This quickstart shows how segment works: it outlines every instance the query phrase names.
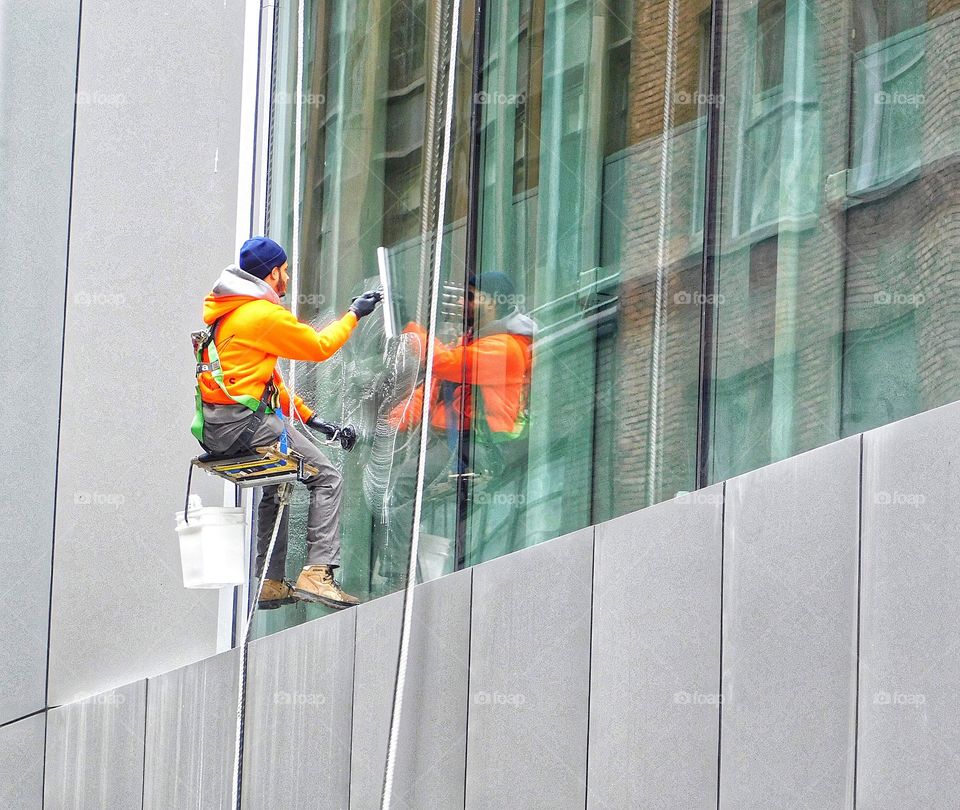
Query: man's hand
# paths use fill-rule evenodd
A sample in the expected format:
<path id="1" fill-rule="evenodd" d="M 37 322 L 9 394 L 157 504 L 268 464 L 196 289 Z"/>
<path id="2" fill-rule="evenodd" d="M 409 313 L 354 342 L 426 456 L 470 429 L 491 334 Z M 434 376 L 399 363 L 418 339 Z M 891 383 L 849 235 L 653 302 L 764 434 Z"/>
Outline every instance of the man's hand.
<path id="1" fill-rule="evenodd" d="M 356 316 L 358 320 L 363 317 L 372 313 L 377 303 L 382 300 L 383 295 L 380 290 L 372 290 L 364 293 L 353 300 L 349 308 Z"/>
<path id="2" fill-rule="evenodd" d="M 343 450 L 350 451 L 356 443 L 357 435 L 355 429 L 349 425 L 342 427 L 336 424 L 324 422 L 315 415 L 313 415 L 307 420 L 306 425 L 312 429 L 324 435 L 328 440 L 335 441 L 339 440 Z"/>
<path id="3" fill-rule="evenodd" d="M 336 425 L 322 421 L 318 416 L 314 415 L 307 420 L 306 425 L 312 429 L 325 435 L 328 439 L 334 437 L 339 427 Z"/>

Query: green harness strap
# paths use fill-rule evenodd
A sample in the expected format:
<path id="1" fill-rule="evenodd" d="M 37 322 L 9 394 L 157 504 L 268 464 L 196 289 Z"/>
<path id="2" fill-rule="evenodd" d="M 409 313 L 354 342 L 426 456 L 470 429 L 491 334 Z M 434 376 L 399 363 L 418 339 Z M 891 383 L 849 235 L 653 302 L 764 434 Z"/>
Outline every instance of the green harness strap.
<path id="1" fill-rule="evenodd" d="M 486 440 L 489 444 L 496 445 L 527 437 L 529 422 L 529 416 L 525 382 L 524 393 L 516 420 L 511 431 L 500 431 L 494 432 L 489 425 L 482 391 L 479 385 L 474 386 L 473 420 L 475 425 L 475 435 Z"/>
<path id="2" fill-rule="evenodd" d="M 200 374 L 209 372 L 222 391 L 235 402 L 246 407 L 254 412 L 260 410 L 263 404 L 260 400 L 250 395 L 243 395 L 235 396 L 229 392 L 225 385 L 219 357 L 214 340 L 214 333 L 221 319 L 217 319 L 208 329 L 196 352 L 196 370 L 197 382 L 195 396 L 195 414 L 191 429 L 192 434 L 202 445 L 204 428 L 203 407 L 200 384 Z M 275 408 L 265 405 L 264 412 L 268 414 L 273 413 Z M 204 362 L 203 355 L 206 350 L 208 361 Z"/>

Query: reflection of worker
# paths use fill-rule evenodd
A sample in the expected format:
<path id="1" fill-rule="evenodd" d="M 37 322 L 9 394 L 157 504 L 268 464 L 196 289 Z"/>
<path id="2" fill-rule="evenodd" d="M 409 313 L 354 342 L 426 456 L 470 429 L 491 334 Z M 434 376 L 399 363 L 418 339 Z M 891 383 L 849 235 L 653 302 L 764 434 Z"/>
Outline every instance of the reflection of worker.
<path id="1" fill-rule="evenodd" d="M 432 406 L 424 478 L 426 487 L 462 462 L 453 458 L 452 448 L 460 430 L 473 432 L 473 442 L 459 442 L 465 447 L 471 443 L 470 467 L 474 473 L 488 473 L 499 479 L 507 469 L 521 468 L 527 454 L 527 398 L 532 357 L 532 344 L 536 329 L 533 319 L 521 312 L 511 278 L 500 272 L 487 272 L 471 278 L 467 310 L 468 332 L 454 347 L 434 342 Z M 408 532 L 412 525 L 412 503 L 415 493 L 418 458 L 410 458 L 395 472 L 389 498 L 394 508 L 391 515 L 392 556 L 405 557 L 403 544 L 396 539 L 399 532 Z M 400 430 L 412 430 L 420 424 L 423 395 L 422 386 L 407 407 L 398 409 L 393 416 Z M 409 324 L 404 331 L 420 336 L 422 359 L 426 357 L 427 332 L 418 324 Z M 385 569 L 396 568 L 386 560 Z"/>
<path id="2" fill-rule="evenodd" d="M 381 294 L 369 291 L 355 300 L 343 318 L 319 331 L 302 322 L 280 304 L 288 283 L 286 254 L 276 242 L 260 236 L 247 241 L 240 251 L 240 267 L 227 267 L 204 302 L 203 322 L 212 325 L 212 340 L 216 355 L 211 361 L 209 348 L 203 350 L 198 371 L 198 411 L 193 433 L 209 452 L 233 456 L 257 447 L 275 444 L 284 429 L 283 412 L 290 414 L 290 397 L 276 369 L 277 357 L 316 362 L 328 359 L 346 342 L 360 318 L 372 312 Z M 270 608 L 302 599 L 341 609 L 359 601 L 342 590 L 332 574 L 340 563 L 339 527 L 342 475 L 308 438 L 289 425 L 285 426 L 290 447 L 320 471 L 305 481 L 310 493 L 307 532 L 307 562 L 293 587 L 283 579 L 287 546 L 287 516 L 285 512 L 262 589 L 260 606 Z M 258 509 L 258 544 L 257 575 L 261 573 L 278 511 L 278 486 L 265 487 Z M 327 427 L 297 395 L 294 406 L 300 419 L 308 426 L 328 434 Z"/>

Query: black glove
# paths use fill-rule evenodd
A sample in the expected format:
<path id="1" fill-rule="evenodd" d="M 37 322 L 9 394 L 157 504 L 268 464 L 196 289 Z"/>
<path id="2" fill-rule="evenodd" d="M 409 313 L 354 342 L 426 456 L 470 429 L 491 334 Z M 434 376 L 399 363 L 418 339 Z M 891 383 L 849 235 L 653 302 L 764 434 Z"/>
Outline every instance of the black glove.
<path id="1" fill-rule="evenodd" d="M 372 313 L 377 303 L 382 300 L 382 292 L 378 290 L 372 290 L 364 293 L 353 300 L 349 308 L 356 316 L 358 320 L 363 317 Z"/>
<path id="2" fill-rule="evenodd" d="M 306 425 L 312 429 L 321 433 L 329 439 L 335 436 L 340 426 L 325 422 L 315 415 L 313 415 L 307 420 Z"/>
<path id="3" fill-rule="evenodd" d="M 350 451 L 356 443 L 357 435 L 355 429 L 349 425 L 342 427 L 333 423 L 324 422 L 315 415 L 313 415 L 307 420 L 306 425 L 312 429 L 323 434 L 328 440 L 335 441 L 339 440 L 342 448 L 346 451 Z"/>

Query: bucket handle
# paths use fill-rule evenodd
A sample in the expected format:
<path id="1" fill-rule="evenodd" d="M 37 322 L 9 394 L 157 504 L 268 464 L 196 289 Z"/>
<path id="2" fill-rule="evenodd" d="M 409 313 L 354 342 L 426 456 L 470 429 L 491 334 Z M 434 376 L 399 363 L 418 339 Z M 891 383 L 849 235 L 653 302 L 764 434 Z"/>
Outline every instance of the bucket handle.
<path id="1" fill-rule="evenodd" d="M 189 500 L 191 487 L 192 475 L 194 464 L 192 459 L 189 464 L 186 492 L 183 512 L 185 524 L 189 524 L 188 511 L 189 513 Z"/>

